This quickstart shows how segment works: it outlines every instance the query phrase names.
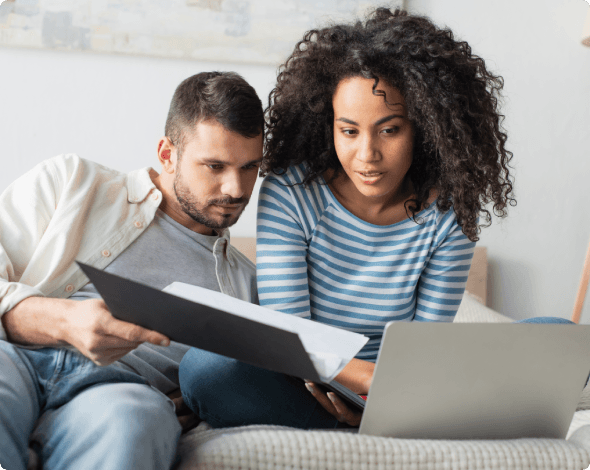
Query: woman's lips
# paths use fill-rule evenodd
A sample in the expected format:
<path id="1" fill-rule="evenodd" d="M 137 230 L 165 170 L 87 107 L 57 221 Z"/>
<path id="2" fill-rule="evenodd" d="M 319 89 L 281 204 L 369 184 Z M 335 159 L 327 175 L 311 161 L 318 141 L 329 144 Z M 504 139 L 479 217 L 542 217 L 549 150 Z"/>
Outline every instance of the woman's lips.
<path id="1" fill-rule="evenodd" d="M 380 180 L 384 174 L 383 172 L 363 172 L 357 171 L 356 173 L 360 176 L 361 180 L 366 184 L 373 184 Z"/>

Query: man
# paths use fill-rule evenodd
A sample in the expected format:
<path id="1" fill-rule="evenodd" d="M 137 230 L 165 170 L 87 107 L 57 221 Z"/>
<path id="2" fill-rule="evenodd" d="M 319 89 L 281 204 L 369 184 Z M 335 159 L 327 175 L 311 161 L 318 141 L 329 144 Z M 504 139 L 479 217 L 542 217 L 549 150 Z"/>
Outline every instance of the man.
<path id="1" fill-rule="evenodd" d="M 29 441 L 40 457 L 44 469 L 167 469 L 172 465 L 181 428 L 171 399 L 165 396 L 178 389 L 178 364 L 188 348 L 156 332 L 115 319 L 76 264 L 76 260 L 160 289 L 176 280 L 199 285 L 249 301 L 257 301 L 254 265 L 230 245 L 227 228 L 238 220 L 252 193 L 262 158 L 263 110 L 256 92 L 238 74 L 213 72 L 194 75 L 180 84 L 172 99 L 164 136 L 157 144 L 161 173 L 148 168 L 125 175 L 70 154 L 43 162 L 12 184 L 0 197 L 0 404 L 0 465 L 10 470 L 27 468 Z"/>

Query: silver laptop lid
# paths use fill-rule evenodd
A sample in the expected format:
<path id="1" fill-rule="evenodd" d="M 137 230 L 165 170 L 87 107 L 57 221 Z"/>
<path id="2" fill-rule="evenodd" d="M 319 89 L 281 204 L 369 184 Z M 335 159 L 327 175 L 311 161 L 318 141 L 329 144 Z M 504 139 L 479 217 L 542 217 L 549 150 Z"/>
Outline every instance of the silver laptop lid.
<path id="1" fill-rule="evenodd" d="M 564 438 L 590 370 L 590 325 L 546 324 L 452 324 L 391 322 L 386 328 L 359 433 L 402 438 L 447 439 L 505 439 L 529 437 Z"/>

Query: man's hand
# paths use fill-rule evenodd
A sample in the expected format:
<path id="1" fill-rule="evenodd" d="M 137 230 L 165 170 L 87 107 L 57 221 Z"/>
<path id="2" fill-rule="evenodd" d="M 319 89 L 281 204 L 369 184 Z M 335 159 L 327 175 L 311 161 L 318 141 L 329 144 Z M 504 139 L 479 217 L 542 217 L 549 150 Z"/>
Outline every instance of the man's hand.
<path id="1" fill-rule="evenodd" d="M 121 358 L 144 342 L 165 346 L 169 345 L 168 338 L 157 332 L 145 329 L 136 325 L 118 320 L 112 316 L 103 300 L 99 299 L 91 299 L 78 302 L 80 307 L 70 314 L 68 320 L 69 328 L 66 329 L 64 340 L 76 348 L 84 355 L 98 365 L 108 365 Z"/>
<path id="2" fill-rule="evenodd" d="M 174 402 L 175 406 L 175 410 L 177 418 L 182 428 L 183 433 L 193 428 L 201 421 L 192 411 L 185 403 L 181 394 L 181 390 L 178 389 L 166 395 Z"/>
<path id="3" fill-rule="evenodd" d="M 38 297 L 31 297 L 22 301 L 14 308 L 1 317 L 3 325 L 11 342 L 27 345 L 38 345 L 51 347 L 62 346 L 67 343 L 75 347 L 84 355 L 98 365 L 107 365 L 113 363 L 144 342 L 165 346 L 169 345 L 169 339 L 160 333 L 142 328 L 142 327 L 115 319 L 109 311 L 104 301 L 97 299 L 78 301 L 67 299 L 57 299 Z"/>
<path id="4" fill-rule="evenodd" d="M 318 386 L 311 382 L 306 381 L 305 386 L 321 405 L 340 422 L 356 427 L 360 425 L 362 415 L 362 411 L 352 410 L 333 392 L 324 393 Z"/>

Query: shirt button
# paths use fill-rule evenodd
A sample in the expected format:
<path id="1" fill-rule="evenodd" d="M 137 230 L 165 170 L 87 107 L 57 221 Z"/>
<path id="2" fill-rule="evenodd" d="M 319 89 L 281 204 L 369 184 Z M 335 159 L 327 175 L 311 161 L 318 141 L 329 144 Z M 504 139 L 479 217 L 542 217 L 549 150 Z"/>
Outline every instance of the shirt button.
<path id="1" fill-rule="evenodd" d="M 105 250 L 102 251 L 102 256 L 104 257 L 108 257 L 112 254 L 111 253 L 110 251 L 105 249 Z"/>
<path id="2" fill-rule="evenodd" d="M 135 221 L 134 223 L 135 227 L 140 228 L 144 227 L 143 226 L 143 223 L 139 221 Z"/>
<path id="3" fill-rule="evenodd" d="M 73 291 L 74 290 L 74 286 L 72 284 L 68 284 L 65 288 L 65 291 L 68 292 L 68 293 Z"/>

